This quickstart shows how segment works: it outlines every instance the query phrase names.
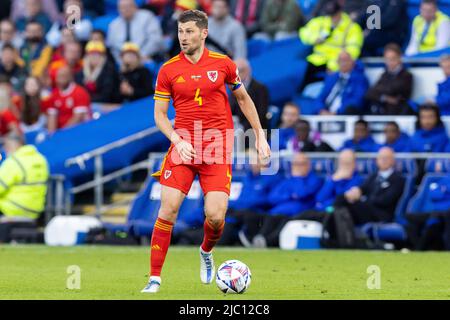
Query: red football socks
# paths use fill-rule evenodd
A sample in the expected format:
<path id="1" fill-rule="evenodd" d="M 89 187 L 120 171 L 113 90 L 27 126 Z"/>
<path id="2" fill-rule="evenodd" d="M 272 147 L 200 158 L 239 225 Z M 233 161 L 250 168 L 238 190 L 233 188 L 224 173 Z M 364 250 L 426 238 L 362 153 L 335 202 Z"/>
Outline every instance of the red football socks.
<path id="1" fill-rule="evenodd" d="M 173 223 L 157 217 L 154 227 L 152 235 L 151 244 L 151 255 L 150 262 L 151 276 L 160 276 L 161 272 L 170 243 L 171 239 L 171 235 L 173 227 Z"/>
<path id="2" fill-rule="evenodd" d="M 215 228 L 209 223 L 207 219 L 205 219 L 204 226 L 204 236 L 203 241 L 201 245 L 202 250 L 205 252 L 210 252 L 219 240 L 223 232 L 225 221 L 217 228 Z"/>

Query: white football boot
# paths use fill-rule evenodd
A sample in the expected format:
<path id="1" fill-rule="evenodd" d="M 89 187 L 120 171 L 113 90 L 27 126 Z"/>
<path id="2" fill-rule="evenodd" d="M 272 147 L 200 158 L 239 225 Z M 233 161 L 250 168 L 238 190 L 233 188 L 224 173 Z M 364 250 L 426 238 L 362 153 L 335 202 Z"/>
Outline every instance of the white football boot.
<path id="1" fill-rule="evenodd" d="M 143 293 L 156 293 L 159 291 L 161 283 L 161 278 L 156 276 L 151 276 L 148 283 L 145 288 L 140 292 Z"/>
<path id="2" fill-rule="evenodd" d="M 215 268 L 213 256 L 211 252 L 208 253 L 203 251 L 201 247 L 200 248 L 200 278 L 202 283 L 206 284 L 210 284 L 214 280 L 215 272 Z"/>

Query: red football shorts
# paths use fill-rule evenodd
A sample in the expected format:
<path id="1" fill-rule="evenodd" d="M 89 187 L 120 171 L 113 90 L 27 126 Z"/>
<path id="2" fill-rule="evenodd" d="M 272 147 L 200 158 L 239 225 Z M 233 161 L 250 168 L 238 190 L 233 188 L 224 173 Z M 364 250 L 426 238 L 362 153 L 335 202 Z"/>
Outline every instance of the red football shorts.
<path id="1" fill-rule="evenodd" d="M 232 176 L 231 173 L 232 169 L 231 164 L 223 163 L 210 163 L 191 164 L 181 163 L 178 161 L 174 161 L 173 152 L 177 152 L 175 148 L 171 145 L 162 163 L 160 170 L 152 174 L 152 176 L 159 180 L 160 184 L 178 189 L 187 195 L 197 174 L 199 175 L 199 182 L 203 192 L 205 195 L 211 191 L 222 191 L 230 195 L 230 188 Z"/>

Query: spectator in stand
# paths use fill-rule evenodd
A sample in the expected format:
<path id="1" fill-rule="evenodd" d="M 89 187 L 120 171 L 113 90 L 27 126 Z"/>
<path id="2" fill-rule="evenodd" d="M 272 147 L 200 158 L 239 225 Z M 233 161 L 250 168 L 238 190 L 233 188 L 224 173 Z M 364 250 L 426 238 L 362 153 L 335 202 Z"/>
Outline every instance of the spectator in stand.
<path id="1" fill-rule="evenodd" d="M 240 22 L 239 22 L 230 15 L 230 8 L 227 0 L 212 0 L 212 8 L 211 15 L 208 20 L 208 42 L 207 47 L 211 50 L 223 52 L 227 54 L 234 59 L 247 58 L 247 48 L 246 33 L 244 28 Z"/>
<path id="2" fill-rule="evenodd" d="M 11 84 L 8 77 L 4 75 L 0 75 L 0 136 L 4 136 L 10 132 L 14 132 L 20 135 L 19 124 L 19 119 L 18 121 L 20 115 L 18 103 L 14 100 L 13 91 Z"/>
<path id="3" fill-rule="evenodd" d="M 18 64 L 18 55 L 16 49 L 10 44 L 6 44 L 1 48 L 0 63 L 0 74 L 6 75 L 10 81 L 12 85 L 15 92 L 20 92 L 23 90 L 23 86 L 27 73 L 25 69 Z"/>
<path id="4" fill-rule="evenodd" d="M 68 43 L 77 41 L 75 37 L 73 32 L 67 26 L 61 29 L 61 37 L 58 41 L 58 42 L 51 45 L 53 49 L 53 52 L 51 62 L 57 61 L 63 59 L 64 52 L 64 46 Z M 47 39 L 49 37 L 46 37 L 46 41 Z"/>
<path id="5" fill-rule="evenodd" d="M 322 141 L 318 137 L 311 138 L 311 129 L 310 124 L 307 120 L 299 119 L 296 123 L 295 127 L 296 135 L 288 141 L 287 145 L 287 149 L 293 152 L 330 152 L 335 151 L 327 143 Z"/>
<path id="6" fill-rule="evenodd" d="M 382 147 L 388 147 L 397 152 L 411 152 L 411 138 L 405 133 L 401 131 L 398 125 L 395 121 L 391 121 L 386 124 L 384 129 L 385 141 Z"/>
<path id="7" fill-rule="evenodd" d="M 347 207 L 356 226 L 370 222 L 392 222 L 394 218 L 396 206 L 403 192 L 405 180 L 400 173 L 395 171 L 395 154 L 393 150 L 387 147 L 384 147 L 379 150 L 376 161 L 377 168 L 377 172 L 371 175 L 359 186 L 355 186 L 336 198 L 335 207 Z"/>
<path id="8" fill-rule="evenodd" d="M 62 20 L 61 14 L 58 7 L 55 2 L 55 0 L 38 0 L 41 4 L 42 10 L 50 19 L 51 23 Z M 11 21 L 16 21 L 22 17 L 26 17 L 26 0 L 13 0 L 10 17 Z M 94 1 L 97 2 L 99 1 Z"/>
<path id="9" fill-rule="evenodd" d="M 337 169 L 333 175 L 326 180 L 323 186 L 317 194 L 316 201 L 315 210 L 322 212 L 329 210 L 328 208 L 333 206 L 335 201 L 338 196 L 342 195 L 349 190 L 362 184 L 363 180 L 362 178 L 356 170 L 356 156 L 353 150 L 347 149 L 339 152 Z"/>
<path id="10" fill-rule="evenodd" d="M 36 77 L 40 77 L 45 73 L 52 56 L 52 49 L 46 42 L 44 38 L 44 33 L 43 28 L 40 23 L 33 21 L 29 21 L 26 27 L 25 34 L 25 42 L 20 50 L 20 55 L 24 62 L 28 73 Z"/>
<path id="11" fill-rule="evenodd" d="M 368 122 L 362 119 L 359 120 L 354 123 L 354 134 L 353 138 L 346 140 L 340 150 L 348 149 L 352 149 L 356 152 L 377 152 L 381 146 L 378 145 L 370 134 L 370 131 Z"/>
<path id="12" fill-rule="evenodd" d="M 426 102 L 438 104 L 441 115 L 450 115 L 450 54 L 443 54 L 440 60 L 440 65 L 445 77 L 444 81 L 438 85 L 438 94 L 434 99 L 430 99 Z"/>
<path id="13" fill-rule="evenodd" d="M 353 22 L 349 16 L 343 12 L 340 4 L 335 1 L 330 1 L 325 6 L 325 15 L 312 19 L 303 27 L 299 31 L 300 39 L 304 44 L 313 46 L 313 52 L 307 58 L 308 63 L 306 72 L 300 90 L 301 91 L 309 84 L 321 80 L 317 77 L 326 70 L 335 72 L 339 69 L 338 62 L 338 56 L 343 49 L 350 54 L 355 61 L 359 57 L 363 43 L 363 33 L 361 28 L 357 23 Z"/>
<path id="14" fill-rule="evenodd" d="M 120 16 L 115 19 L 110 23 L 107 34 L 107 39 L 106 43 L 111 50 L 116 61 L 120 61 L 120 54 L 122 46 L 126 42 L 132 42 L 137 44 L 140 48 L 141 55 L 144 61 L 153 59 L 156 56 L 163 53 L 164 49 L 164 45 L 160 23 L 157 17 L 150 11 L 139 9 L 134 0 L 118 0 L 118 9 Z"/>
<path id="15" fill-rule="evenodd" d="M 322 180 L 315 174 L 311 168 L 311 163 L 309 159 L 305 154 L 297 153 L 293 158 L 291 168 L 291 176 L 276 184 L 268 196 L 268 200 L 272 207 L 263 217 L 262 223 L 258 233 L 252 241 L 254 247 L 278 246 L 278 241 L 280 229 L 290 217 L 301 213 L 314 207 L 315 201 L 315 195 L 322 186 Z M 248 221 L 251 217 L 243 218 Z"/>
<path id="16" fill-rule="evenodd" d="M 48 72 L 52 83 L 52 87 L 56 87 L 56 75 L 59 68 L 67 64 L 71 69 L 73 74 L 77 74 L 83 70 L 82 51 L 81 43 L 74 41 L 65 44 L 63 52 L 63 55 L 62 59 L 57 60 L 53 62 L 49 65 Z"/>
<path id="17" fill-rule="evenodd" d="M 66 128 L 85 122 L 91 118 L 91 111 L 89 94 L 82 86 L 78 85 L 74 82 L 72 73 L 69 66 L 63 66 L 58 70 L 56 80 L 57 86 L 53 91 L 51 96 L 47 102 L 48 128 L 49 133 L 54 133 L 57 129 Z"/>
<path id="18" fill-rule="evenodd" d="M 110 63 L 116 63 L 115 59 L 112 54 L 110 49 L 106 45 L 106 35 L 102 30 L 98 29 L 94 29 L 91 34 L 90 37 L 89 41 L 93 41 L 100 42 L 104 44 L 106 49 L 107 58 Z"/>
<path id="19" fill-rule="evenodd" d="M 243 25 L 246 31 L 247 38 L 251 38 L 256 32 L 260 32 L 261 30 L 260 20 L 265 0 L 230 0 L 230 11 L 235 19 Z"/>
<path id="20" fill-rule="evenodd" d="M 64 30 L 70 26 L 70 30 L 73 34 L 74 38 L 79 41 L 88 41 L 93 28 L 92 23 L 85 15 L 83 4 L 81 0 L 65 0 L 63 9 L 64 19 L 62 22 L 55 22 L 46 36 L 47 41 L 54 47 L 57 47 L 61 42 L 62 34 Z M 75 19 L 75 15 L 80 15 L 79 19 Z"/>
<path id="21" fill-rule="evenodd" d="M 405 227 L 408 237 L 409 242 L 414 250 L 441 250 L 445 248 L 445 250 L 450 250 L 450 176 L 446 175 L 439 178 L 428 186 L 428 197 L 427 212 L 407 212 L 406 215 L 408 222 Z"/>
<path id="22" fill-rule="evenodd" d="M 119 87 L 121 98 L 120 96 L 120 101 L 124 102 L 137 100 L 151 95 L 154 92 L 152 75 L 149 70 L 142 65 L 140 58 L 139 47 L 132 43 L 125 43 L 122 49 L 121 58 L 120 86 Z"/>
<path id="23" fill-rule="evenodd" d="M 369 86 L 369 84 L 364 72 L 364 68 L 362 64 L 354 61 L 349 53 L 342 51 L 339 55 L 338 61 L 339 67 L 339 72 L 328 74 L 325 80 L 324 86 L 317 100 L 319 107 L 319 113 L 322 115 L 329 115 L 344 114 L 348 115 L 355 114 L 362 114 L 364 103 L 364 97 Z"/>
<path id="24" fill-rule="evenodd" d="M 374 86 L 369 89 L 366 95 L 366 99 L 368 103 L 370 113 L 376 115 L 406 115 L 413 114 L 413 111 L 408 103 L 412 92 L 413 84 L 413 77 L 411 73 L 407 71 L 402 62 L 402 55 L 401 48 L 396 44 L 388 44 L 384 50 L 384 58 L 386 69 Z"/>
<path id="25" fill-rule="evenodd" d="M 359 21 L 360 25 L 364 27 L 364 44 L 362 50 L 362 56 L 377 56 L 381 55 L 380 50 L 390 43 L 394 43 L 401 47 L 407 41 L 409 24 L 409 20 L 407 12 L 407 0 L 368 0 L 367 4 L 364 8 L 364 12 Z M 380 9 L 380 28 L 368 28 L 366 23 L 373 12 L 366 13 L 366 8 L 372 5 L 377 5 Z"/>
<path id="26" fill-rule="evenodd" d="M 416 16 L 413 21 L 410 41 L 405 53 L 407 56 L 416 55 L 416 54 L 438 50 L 448 47 L 450 44 L 450 21 L 449 17 L 439 10 L 436 0 L 422 0 L 420 7 L 420 15 Z"/>
<path id="27" fill-rule="evenodd" d="M 252 76 L 252 70 L 250 65 L 246 59 L 236 59 L 235 62 L 239 71 L 240 77 L 247 90 L 247 91 L 254 102 L 258 113 L 261 124 L 263 129 L 268 129 L 268 122 L 267 115 L 269 103 L 269 92 L 266 86 L 256 80 Z M 251 129 L 251 126 L 242 111 L 233 95 L 230 98 L 230 104 L 232 113 L 238 116 L 240 122 L 243 127 L 244 131 Z"/>
<path id="28" fill-rule="evenodd" d="M 76 82 L 83 85 L 90 94 L 92 102 L 105 103 L 117 103 L 119 96 L 119 75 L 115 65 L 107 60 L 105 44 L 99 42 L 91 41 L 87 43 L 85 50 L 86 53 L 83 62 L 83 71 L 76 75 Z"/>
<path id="29" fill-rule="evenodd" d="M 299 106 L 292 102 L 287 102 L 284 106 L 281 115 L 281 123 L 279 129 L 279 150 L 283 150 L 287 148 L 288 141 L 294 138 L 296 134 L 295 126 L 300 116 Z"/>
<path id="30" fill-rule="evenodd" d="M 260 25 L 263 32 L 266 38 L 277 40 L 287 38 L 296 37 L 299 27 L 305 24 L 305 19 L 298 5 L 297 1 L 293 0 L 266 0 L 261 14 Z"/>
<path id="31" fill-rule="evenodd" d="M 51 26 L 51 22 L 47 14 L 43 11 L 42 4 L 42 0 L 25 0 L 24 16 L 17 19 L 16 22 L 16 27 L 18 31 L 23 32 L 25 31 L 26 26 L 28 22 L 33 21 L 37 22 L 43 26 L 44 34 L 48 32 Z"/>
<path id="32" fill-rule="evenodd" d="M 22 108 L 20 120 L 20 129 L 25 135 L 27 132 L 40 130 L 45 128 L 46 124 L 46 118 L 44 112 L 44 105 L 42 100 L 41 93 L 42 87 L 40 82 L 38 78 L 32 77 L 28 77 L 25 82 L 24 91 L 22 98 Z"/>
<path id="33" fill-rule="evenodd" d="M 23 43 L 23 39 L 20 35 L 20 34 L 16 32 L 16 28 L 14 24 L 9 20 L 2 20 L 0 23 L 0 49 L 2 48 L 4 44 L 8 43 L 13 45 L 17 50 L 19 50 Z"/>
<path id="34" fill-rule="evenodd" d="M 449 141 L 445 127 L 440 116 L 439 106 L 432 104 L 425 104 L 419 107 L 419 112 L 415 132 L 411 139 L 411 152 L 445 152 L 446 145 Z"/>

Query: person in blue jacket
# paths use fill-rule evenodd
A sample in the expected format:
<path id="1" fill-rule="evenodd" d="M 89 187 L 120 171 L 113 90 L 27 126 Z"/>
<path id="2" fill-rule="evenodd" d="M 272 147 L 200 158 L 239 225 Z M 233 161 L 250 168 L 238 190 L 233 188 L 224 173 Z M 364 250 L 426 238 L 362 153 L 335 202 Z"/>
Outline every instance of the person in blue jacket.
<path id="1" fill-rule="evenodd" d="M 446 54 L 441 57 L 441 62 L 440 64 L 446 78 L 443 82 L 438 85 L 438 94 L 436 98 L 436 103 L 439 107 L 442 115 L 450 115 L 450 54 Z"/>
<path id="2" fill-rule="evenodd" d="M 268 200 L 268 196 L 273 186 L 278 184 L 282 179 L 281 174 L 271 174 L 267 167 L 261 164 L 257 159 L 257 154 L 251 151 L 249 154 L 251 160 L 245 176 L 242 181 L 242 187 L 239 195 L 236 200 L 230 198 L 226 220 L 225 228 L 219 244 L 222 245 L 233 245 L 239 243 L 238 234 L 243 225 L 243 220 L 244 216 L 252 216 L 257 221 L 262 217 L 262 213 L 271 208 L 271 204 Z M 259 229 L 257 223 L 252 223 L 247 234 L 256 234 Z"/>
<path id="3" fill-rule="evenodd" d="M 323 88 L 317 100 L 317 105 L 320 115 L 362 114 L 362 110 L 364 106 L 364 97 L 369 87 L 369 83 L 365 75 L 363 65 L 361 62 L 353 60 L 349 53 L 342 51 L 338 57 L 339 71 L 328 75 L 325 79 Z"/>
<path id="4" fill-rule="evenodd" d="M 253 246 L 259 247 L 274 246 L 278 246 L 279 227 L 283 225 L 292 216 L 314 207 L 315 203 L 315 195 L 322 185 L 322 181 L 311 169 L 311 163 L 309 158 L 304 153 L 298 153 L 293 156 L 291 168 L 291 176 L 278 183 L 273 189 L 268 196 L 268 200 L 272 207 L 263 216 L 258 234 L 253 237 Z M 253 221 L 247 219 L 245 223 L 247 225 Z"/>
<path id="5" fill-rule="evenodd" d="M 406 227 L 408 237 L 413 249 L 420 250 L 440 250 L 444 248 L 450 251 L 450 176 L 444 176 L 429 185 L 428 194 L 428 199 L 429 203 L 427 212 L 408 212 L 406 216 L 408 220 Z"/>
<path id="6" fill-rule="evenodd" d="M 282 150 L 287 148 L 287 144 L 290 139 L 296 136 L 295 125 L 300 116 L 300 110 L 298 106 L 293 102 L 288 102 L 284 105 L 281 117 L 281 123 L 279 129 L 279 149 Z"/>
<path id="7" fill-rule="evenodd" d="M 360 119 L 355 122 L 354 127 L 354 137 L 345 141 L 339 151 L 346 149 L 351 149 L 357 152 L 377 152 L 381 146 L 378 145 L 370 134 L 370 130 L 369 127 L 368 122 L 362 119 Z"/>
<path id="8" fill-rule="evenodd" d="M 411 138 L 405 133 L 400 131 L 399 125 L 395 121 L 391 121 L 386 123 L 384 130 L 385 142 L 381 147 L 388 147 L 392 149 L 396 152 L 410 152 L 411 148 L 411 144 L 410 140 Z"/>
<path id="9" fill-rule="evenodd" d="M 317 194 L 316 199 L 315 210 L 319 212 L 323 212 L 327 211 L 329 207 L 332 207 L 337 196 L 342 195 L 353 187 L 360 186 L 363 182 L 363 180 L 356 170 L 356 158 L 355 154 L 352 150 L 348 149 L 343 151 L 339 154 L 337 171 L 333 175 L 326 180 L 323 186 Z"/>
<path id="10" fill-rule="evenodd" d="M 411 139 L 411 152 L 444 152 L 449 139 L 444 125 L 441 119 L 440 114 L 439 107 L 434 104 L 427 103 L 419 107 L 419 113 L 416 125 L 416 131 Z"/>

